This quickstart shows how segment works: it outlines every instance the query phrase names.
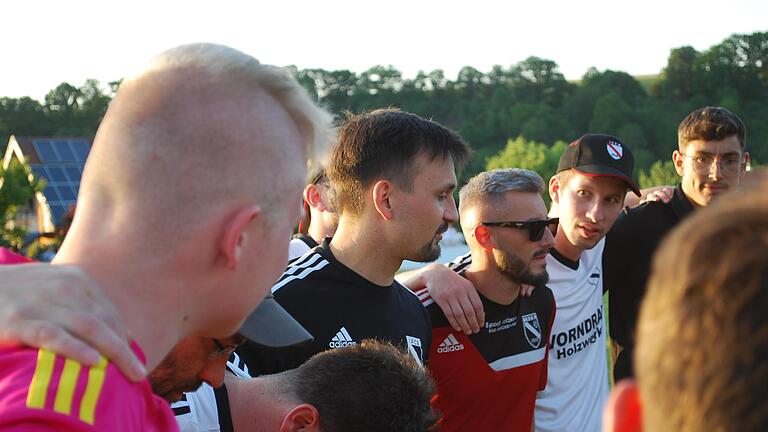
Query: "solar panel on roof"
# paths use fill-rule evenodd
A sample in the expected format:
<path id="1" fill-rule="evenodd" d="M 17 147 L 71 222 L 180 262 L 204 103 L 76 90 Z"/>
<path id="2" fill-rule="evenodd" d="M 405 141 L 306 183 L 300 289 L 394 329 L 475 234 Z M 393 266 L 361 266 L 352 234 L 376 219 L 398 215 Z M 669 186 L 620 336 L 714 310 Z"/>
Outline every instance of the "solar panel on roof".
<path id="1" fill-rule="evenodd" d="M 60 201 L 60 198 L 57 191 L 55 187 L 51 185 L 46 185 L 43 192 L 46 197 L 46 198 L 50 205 L 53 202 Z"/>
<path id="2" fill-rule="evenodd" d="M 57 153 L 58 151 L 59 157 L 60 162 L 76 162 L 75 156 L 70 146 L 69 141 L 57 141 L 54 148 Z"/>
<path id="3" fill-rule="evenodd" d="M 45 196 L 51 211 L 53 222 L 57 224 L 70 206 L 75 204 L 78 193 L 84 165 L 90 150 L 89 140 L 80 139 L 36 139 L 32 142 L 42 164 L 31 164 L 31 168 L 35 177 L 46 179 L 46 186 L 43 192 Z"/>
<path id="4" fill-rule="evenodd" d="M 54 151 L 51 142 L 47 140 L 33 140 L 33 146 L 35 149 L 41 162 L 47 163 L 50 162 L 58 162 L 58 156 Z"/>
<path id="5" fill-rule="evenodd" d="M 67 180 L 66 175 L 65 177 L 64 172 L 60 166 L 53 165 L 49 165 L 45 167 L 45 169 L 48 175 L 49 182 L 66 182 Z"/>
<path id="6" fill-rule="evenodd" d="M 39 179 L 40 178 L 45 178 L 47 177 L 44 172 L 42 165 L 38 164 L 30 164 L 33 174 L 34 177 Z"/>
<path id="7" fill-rule="evenodd" d="M 54 221 L 58 222 L 65 213 L 67 208 L 65 205 L 61 204 L 54 204 L 50 206 Z"/>
<path id="8" fill-rule="evenodd" d="M 72 149 L 77 161 L 81 162 L 85 162 L 86 159 L 89 153 L 90 146 L 89 146 L 87 141 L 81 140 L 72 140 L 70 144 L 71 144 Z"/>
<path id="9" fill-rule="evenodd" d="M 70 182 L 79 182 L 81 178 L 82 171 L 80 167 L 73 165 L 64 166 L 64 170 Z"/>
<path id="10" fill-rule="evenodd" d="M 60 196 L 63 201 L 75 201 L 76 197 L 72 189 L 67 183 L 63 185 L 59 185 L 55 187 Z"/>

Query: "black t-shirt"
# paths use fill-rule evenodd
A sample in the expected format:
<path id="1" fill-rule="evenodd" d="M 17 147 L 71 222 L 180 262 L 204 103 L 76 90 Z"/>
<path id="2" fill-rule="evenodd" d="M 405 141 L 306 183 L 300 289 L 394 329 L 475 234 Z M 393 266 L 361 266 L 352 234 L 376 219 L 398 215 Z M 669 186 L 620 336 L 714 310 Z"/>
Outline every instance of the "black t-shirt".
<path id="1" fill-rule="evenodd" d="M 272 289 L 275 300 L 314 336 L 314 341 L 306 346 L 279 348 L 268 348 L 249 342 L 237 350 L 254 376 L 275 373 L 298 367 L 313 355 L 328 349 L 337 348 L 356 343 L 364 339 L 376 339 L 391 342 L 402 347 L 421 362 L 426 362 L 431 339 L 431 325 L 428 313 L 414 294 L 395 281 L 389 286 L 375 285 L 336 260 L 330 250 L 327 238 L 323 244 L 291 263 Z"/>
<path id="2" fill-rule="evenodd" d="M 613 371 L 615 380 L 633 376 L 632 352 L 634 345 L 634 336 L 640 304 L 644 295 L 654 253 L 666 234 L 693 211 L 693 206 L 678 185 L 669 203 L 657 202 L 650 202 L 628 210 L 621 215 L 607 235 L 603 256 L 604 290 L 609 291 L 610 337 L 623 348 L 615 362 Z"/>

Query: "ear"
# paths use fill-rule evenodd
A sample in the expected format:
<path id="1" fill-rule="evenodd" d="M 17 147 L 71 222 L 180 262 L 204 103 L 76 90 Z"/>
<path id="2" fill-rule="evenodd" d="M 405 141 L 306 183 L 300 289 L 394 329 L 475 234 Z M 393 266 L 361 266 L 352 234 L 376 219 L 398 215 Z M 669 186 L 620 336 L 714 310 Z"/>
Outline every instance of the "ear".
<path id="1" fill-rule="evenodd" d="M 742 171 L 742 176 L 746 171 L 746 167 L 748 166 L 750 159 L 750 155 L 748 152 L 744 152 L 743 156 Z"/>
<path id="2" fill-rule="evenodd" d="M 280 428 L 280 432 L 311 431 L 319 431 L 320 423 L 320 418 L 317 410 L 312 404 L 303 403 L 292 409 L 284 418 Z"/>
<path id="3" fill-rule="evenodd" d="M 559 203 L 560 186 L 560 182 L 556 175 L 550 178 L 549 185 L 549 193 L 552 203 Z"/>
<path id="4" fill-rule="evenodd" d="M 386 180 L 380 180 L 375 183 L 371 189 L 371 195 L 373 199 L 373 204 L 376 210 L 384 220 L 390 220 L 393 218 L 394 214 L 391 201 L 393 189 L 392 183 Z"/>
<path id="5" fill-rule="evenodd" d="M 683 169 L 684 157 L 682 153 L 681 154 L 679 150 L 674 150 L 672 154 L 672 158 L 675 169 L 678 175 L 682 177 L 683 175 Z"/>
<path id="6" fill-rule="evenodd" d="M 617 384 L 611 393 L 606 405 L 603 418 L 603 431 L 608 432 L 642 432 L 642 407 L 637 386 L 633 380 L 623 380 Z"/>
<path id="7" fill-rule="evenodd" d="M 477 225 L 474 229 L 474 236 L 476 240 L 480 246 L 487 250 L 492 250 L 495 246 L 492 239 L 490 235 L 490 230 L 485 226 L 481 225 Z"/>
<path id="8" fill-rule="evenodd" d="M 310 207 L 314 208 L 320 211 L 326 211 L 326 205 L 321 194 L 321 192 L 318 186 L 314 184 L 310 184 L 305 187 L 304 192 L 304 199 Z"/>
<path id="9" fill-rule="evenodd" d="M 232 270 L 236 269 L 241 259 L 243 250 L 246 246 L 249 240 L 247 231 L 251 226 L 252 222 L 260 216 L 260 206 L 249 206 L 238 210 L 225 224 L 220 243 L 220 251 L 224 258 L 225 264 L 227 269 Z M 257 239 L 252 240 L 257 242 Z"/>

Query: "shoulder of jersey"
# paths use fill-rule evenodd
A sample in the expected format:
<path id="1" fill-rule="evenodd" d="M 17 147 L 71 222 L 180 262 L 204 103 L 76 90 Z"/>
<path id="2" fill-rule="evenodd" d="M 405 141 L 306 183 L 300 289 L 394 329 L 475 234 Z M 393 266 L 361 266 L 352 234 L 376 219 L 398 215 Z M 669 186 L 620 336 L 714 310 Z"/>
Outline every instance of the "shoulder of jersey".
<path id="1" fill-rule="evenodd" d="M 314 249 L 290 262 L 286 269 L 272 288 L 272 293 L 274 293 L 283 287 L 293 282 L 300 281 L 305 279 L 312 274 L 328 266 L 331 263 L 316 250 Z"/>
<path id="2" fill-rule="evenodd" d="M 97 410 L 102 399 L 121 400 L 127 404 L 131 394 L 139 389 L 135 384 L 130 382 L 112 366 L 108 370 L 109 363 L 103 355 L 96 364 L 89 367 L 44 349 L 40 349 L 36 351 L 37 357 L 33 375 L 27 392 L 26 405 L 28 409 L 50 410 L 79 420 L 92 426 L 100 414 Z M 114 415 L 114 410 L 109 414 L 101 413 L 101 415 Z M 77 387 L 84 390 L 76 391 Z"/>
<path id="3" fill-rule="evenodd" d="M 471 252 L 467 252 L 466 254 L 459 256 L 453 260 L 448 264 L 448 267 L 456 272 L 460 272 L 466 269 L 472 262 Z"/>

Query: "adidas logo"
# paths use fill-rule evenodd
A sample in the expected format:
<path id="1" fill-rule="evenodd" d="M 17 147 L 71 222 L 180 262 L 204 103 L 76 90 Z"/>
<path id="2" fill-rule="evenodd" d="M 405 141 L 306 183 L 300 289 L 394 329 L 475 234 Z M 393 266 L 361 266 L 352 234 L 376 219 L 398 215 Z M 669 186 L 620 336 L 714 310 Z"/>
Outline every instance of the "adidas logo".
<path id="1" fill-rule="evenodd" d="M 333 337 L 329 343 L 329 347 L 334 348 L 339 348 L 344 347 L 350 345 L 355 345 L 356 343 L 351 337 L 345 327 L 342 327 L 337 334 Z"/>
<path id="2" fill-rule="evenodd" d="M 437 349 L 437 353 L 447 353 L 452 352 L 459 351 L 464 349 L 464 345 L 458 342 L 458 341 L 453 334 L 449 334 L 439 346 Z"/>

